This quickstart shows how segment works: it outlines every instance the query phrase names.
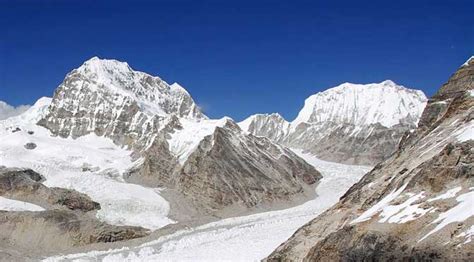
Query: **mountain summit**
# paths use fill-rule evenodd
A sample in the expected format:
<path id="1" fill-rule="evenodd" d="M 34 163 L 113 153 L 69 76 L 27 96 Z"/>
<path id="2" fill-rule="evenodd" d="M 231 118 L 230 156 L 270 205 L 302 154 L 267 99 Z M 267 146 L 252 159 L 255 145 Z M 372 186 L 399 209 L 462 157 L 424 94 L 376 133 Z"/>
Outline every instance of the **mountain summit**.
<path id="1" fill-rule="evenodd" d="M 105 92 L 110 95 L 125 97 L 129 98 L 137 102 L 144 111 L 157 115 L 164 115 L 175 114 L 181 117 L 187 117 L 202 118 L 204 117 L 195 104 L 188 92 L 177 83 L 170 85 L 161 79 L 139 71 L 134 71 L 126 62 L 122 62 L 115 60 L 101 59 L 94 57 L 87 61 L 80 67 L 72 72 L 67 76 L 66 80 L 85 80 L 89 83 L 79 82 L 76 85 L 83 89 L 85 84 L 92 90 Z"/>
<path id="2" fill-rule="evenodd" d="M 70 72 L 56 91 L 46 114 L 38 123 L 56 136 L 77 138 L 90 134 L 112 139 L 115 144 L 131 149 L 137 164 L 124 175 L 124 180 L 149 186 L 166 188 L 171 201 L 177 201 L 175 207 L 184 206 L 188 207 L 183 213 L 190 215 L 215 215 L 223 209 L 233 206 L 233 210 L 221 214 L 226 214 L 244 212 L 250 207 L 270 204 L 277 201 L 293 201 L 290 196 L 299 196 L 305 199 L 314 193 L 314 186 L 321 177 L 320 173 L 288 149 L 276 144 L 265 138 L 259 138 L 245 134 L 231 118 L 225 118 L 216 120 L 208 119 L 199 109 L 187 91 L 177 83 L 170 85 L 161 79 L 139 71 L 134 71 L 127 63 L 94 57 L 78 68 Z"/>
<path id="3" fill-rule="evenodd" d="M 416 127 L 427 100 L 422 91 L 410 89 L 396 84 L 389 79 L 380 83 L 362 85 L 360 84 L 344 83 L 338 86 L 313 95 L 306 99 L 304 106 L 294 121 L 288 122 L 282 118 L 275 115 L 254 115 L 239 123 L 242 129 L 257 136 L 264 136 L 290 147 L 306 150 L 325 160 L 354 164 L 363 164 L 374 165 L 394 152 L 400 139 L 405 132 Z"/>
<path id="4" fill-rule="evenodd" d="M 187 91 L 178 84 L 170 85 L 161 79 L 139 71 L 134 71 L 127 63 L 114 60 L 101 59 L 94 57 L 69 73 L 64 80 L 56 90 L 47 115 L 38 124 L 47 127 L 53 134 L 63 137 L 71 137 L 76 138 L 91 133 L 111 138 L 118 144 L 124 144 L 135 147 L 143 147 L 150 142 L 148 134 L 159 131 L 164 125 L 164 121 L 173 115 L 177 117 L 200 120 L 208 118 L 199 109 Z"/>
<path id="5" fill-rule="evenodd" d="M 295 126 L 301 123 L 311 123 L 332 122 L 338 124 L 351 124 L 357 126 L 366 126 L 377 123 L 389 128 L 402 123 L 416 123 L 423 110 L 427 100 L 422 91 L 410 89 L 404 87 L 396 84 L 392 80 L 387 80 L 380 83 L 366 84 L 364 85 L 360 84 L 344 83 L 340 85 L 322 92 L 313 95 L 306 99 L 304 107 L 299 113 L 297 117 L 291 124 Z"/>

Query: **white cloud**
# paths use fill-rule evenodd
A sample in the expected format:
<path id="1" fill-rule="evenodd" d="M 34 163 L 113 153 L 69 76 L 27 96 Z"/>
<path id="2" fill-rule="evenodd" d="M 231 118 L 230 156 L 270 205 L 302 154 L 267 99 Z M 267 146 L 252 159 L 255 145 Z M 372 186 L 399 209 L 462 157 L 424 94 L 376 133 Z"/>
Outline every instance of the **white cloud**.
<path id="1" fill-rule="evenodd" d="M 0 120 L 1 120 L 14 116 L 18 115 L 24 112 L 32 106 L 29 105 L 22 105 L 15 107 L 12 106 L 2 101 L 0 101 Z"/>

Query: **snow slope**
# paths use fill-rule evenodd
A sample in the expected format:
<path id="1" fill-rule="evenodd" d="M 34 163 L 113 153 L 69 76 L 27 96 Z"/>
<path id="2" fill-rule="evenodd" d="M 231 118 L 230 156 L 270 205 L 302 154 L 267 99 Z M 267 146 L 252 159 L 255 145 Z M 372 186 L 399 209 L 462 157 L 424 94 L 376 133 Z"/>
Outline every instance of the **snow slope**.
<path id="1" fill-rule="evenodd" d="M 302 122 L 313 123 L 331 121 L 340 124 L 353 124 L 359 126 L 368 125 L 378 123 L 386 127 L 392 127 L 407 117 L 415 119 L 419 118 L 428 100 L 422 91 L 409 89 L 396 84 L 392 80 L 387 80 L 380 83 L 362 84 L 344 83 L 340 85 L 322 92 L 313 95 L 306 99 L 304 107 L 299 113 L 297 117 L 291 124 L 295 127 Z"/>
<path id="2" fill-rule="evenodd" d="M 45 209 L 37 205 L 26 202 L 5 198 L 0 196 L 0 210 L 5 211 L 41 211 L 45 210 Z"/>
<path id="3" fill-rule="evenodd" d="M 217 120 L 209 120 L 207 119 L 199 121 L 184 118 L 180 119 L 181 129 L 174 130 L 168 142 L 170 151 L 178 158 L 181 164 L 185 163 L 187 159 L 198 146 L 201 141 L 207 136 L 212 134 L 217 127 L 223 127 L 226 123 L 229 118 L 225 117 Z"/>
<path id="4" fill-rule="evenodd" d="M 282 210 L 262 213 L 241 217 L 230 218 L 186 230 L 179 231 L 173 234 L 161 237 L 155 240 L 137 247 L 131 248 L 125 247 L 117 250 L 101 251 L 94 251 L 87 253 L 68 255 L 49 258 L 45 261 L 59 261 L 68 260 L 87 261 L 192 261 L 256 261 L 265 257 L 273 251 L 276 247 L 287 239 L 301 226 L 312 219 L 338 201 L 339 197 L 353 184 L 359 180 L 370 168 L 363 166 L 352 166 L 322 161 L 308 154 L 304 154 L 298 150 L 294 151 L 317 168 L 324 176 L 316 190 L 318 196 L 315 199 L 293 208 Z"/>
<path id="5" fill-rule="evenodd" d="M 98 211 L 97 216 L 100 220 L 116 225 L 125 225 L 140 226 L 151 229 L 157 229 L 173 222 L 167 216 L 169 209 L 169 203 L 158 194 L 156 189 L 148 188 L 133 184 L 125 183 L 122 178 L 122 174 L 129 168 L 134 165 L 130 156 L 131 152 L 114 144 L 111 140 L 91 134 L 76 139 L 53 137 L 48 130 L 35 124 L 46 111 L 51 100 L 47 98 L 42 98 L 31 108 L 21 115 L 0 121 L 0 164 L 9 167 L 18 167 L 31 168 L 46 177 L 45 186 L 73 189 L 88 195 L 95 201 L 101 203 L 101 210 Z M 23 146 L 27 143 L 34 143 L 38 146 L 32 150 L 28 150 Z M 22 131 L 12 132 L 18 127 Z"/>

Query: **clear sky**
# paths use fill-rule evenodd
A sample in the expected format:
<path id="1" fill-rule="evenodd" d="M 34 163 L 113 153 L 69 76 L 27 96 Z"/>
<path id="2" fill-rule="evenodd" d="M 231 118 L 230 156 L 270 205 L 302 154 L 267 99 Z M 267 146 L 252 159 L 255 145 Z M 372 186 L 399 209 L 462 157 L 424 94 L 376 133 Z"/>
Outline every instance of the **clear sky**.
<path id="1" fill-rule="evenodd" d="M 239 121 L 253 113 L 279 112 L 290 121 L 294 118 L 308 96 L 343 82 L 370 83 L 389 79 L 406 86 L 423 90 L 428 95 L 432 95 L 465 60 L 474 53 L 474 0 L 440 1 L 316 1 L 125 1 L 98 1 L 80 0 L 48 1 L 34 0 L 28 1 L 0 0 L 0 99 L 13 105 L 32 104 L 41 96 L 50 96 L 69 71 L 81 65 L 83 61 L 95 56 L 126 61 L 135 69 L 159 76 L 170 83 L 177 82 L 184 86 L 210 117 L 230 116 Z"/>

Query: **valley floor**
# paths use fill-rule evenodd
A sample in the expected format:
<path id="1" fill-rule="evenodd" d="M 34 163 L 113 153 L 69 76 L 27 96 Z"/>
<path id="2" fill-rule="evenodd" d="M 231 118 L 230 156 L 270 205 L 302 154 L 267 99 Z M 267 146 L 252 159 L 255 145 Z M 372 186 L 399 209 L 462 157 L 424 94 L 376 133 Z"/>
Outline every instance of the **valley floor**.
<path id="1" fill-rule="evenodd" d="M 91 251 L 87 253 L 73 254 L 47 258 L 46 261 L 63 261 L 67 260 L 88 261 L 95 261 L 99 260 L 108 261 L 197 261 L 201 260 L 212 261 L 254 261 L 259 260 L 267 256 L 278 246 L 286 240 L 300 227 L 311 220 L 337 202 L 339 198 L 347 189 L 361 178 L 371 168 L 364 166 L 355 166 L 333 163 L 320 160 L 311 155 L 305 154 L 295 149 L 295 152 L 317 168 L 322 173 L 323 178 L 316 189 L 317 197 L 313 200 L 292 208 L 276 211 L 260 213 L 248 216 L 229 218 L 196 227 L 178 231 L 133 248 L 125 247 L 119 249 L 104 251 Z"/>

